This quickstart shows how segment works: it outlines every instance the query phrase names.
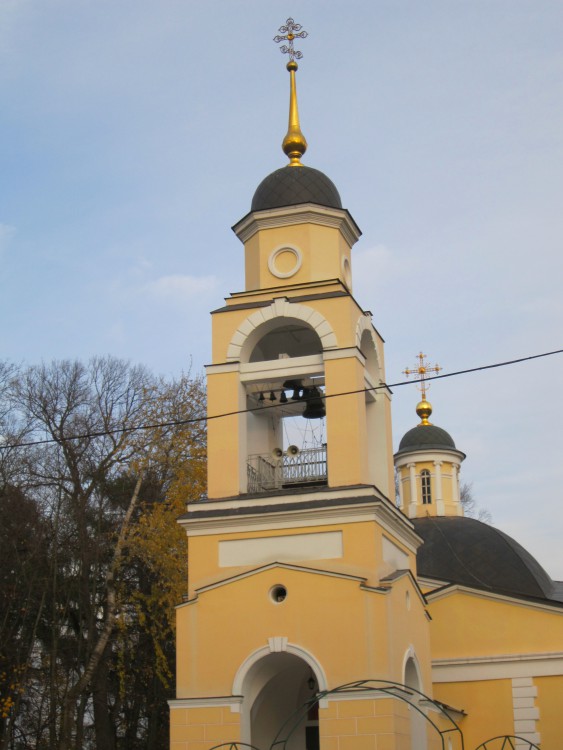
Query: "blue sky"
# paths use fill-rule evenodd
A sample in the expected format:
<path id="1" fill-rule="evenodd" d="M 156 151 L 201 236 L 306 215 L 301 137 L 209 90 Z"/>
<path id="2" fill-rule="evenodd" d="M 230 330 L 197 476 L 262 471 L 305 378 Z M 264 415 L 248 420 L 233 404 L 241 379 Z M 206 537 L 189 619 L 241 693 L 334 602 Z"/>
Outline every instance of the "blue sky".
<path id="1" fill-rule="evenodd" d="M 2 0 L 0 7 L 0 310 L 4 358 L 29 363 L 112 353 L 170 375 L 191 367 L 197 373 L 210 358 L 209 310 L 221 305 L 223 296 L 243 288 L 242 247 L 229 227 L 248 212 L 254 190 L 264 176 L 286 162 L 280 148 L 287 121 L 287 72 L 272 38 L 290 13 L 308 32 L 298 75 L 300 115 L 309 146 L 304 162 L 326 172 L 339 188 L 344 203 L 364 232 L 353 257 L 354 293 L 386 340 L 387 381 L 398 382 L 421 348 L 447 372 L 563 348 L 563 210 L 563 53 L 560 42 L 563 4 L 545 0 L 390 0 L 343 2 L 302 0 L 293 7 L 277 1 L 192 0 Z M 555 577 L 563 578 L 560 542 L 563 525 L 563 413 L 562 384 L 563 354 L 543 360 L 437 382 L 430 389 L 434 422 L 447 429 L 468 457 L 461 473 L 497 525 L 526 546 Z M 394 389 L 394 442 L 416 422 L 417 390 L 411 386 Z"/>

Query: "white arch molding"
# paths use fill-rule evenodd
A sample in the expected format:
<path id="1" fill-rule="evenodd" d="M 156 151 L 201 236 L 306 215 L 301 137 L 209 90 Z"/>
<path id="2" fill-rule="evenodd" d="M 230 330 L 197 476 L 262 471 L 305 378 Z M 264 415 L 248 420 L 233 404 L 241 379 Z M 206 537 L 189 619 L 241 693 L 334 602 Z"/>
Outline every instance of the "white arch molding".
<path id="1" fill-rule="evenodd" d="M 402 668 L 403 682 L 406 685 L 406 671 L 407 663 L 411 660 L 414 666 L 418 681 L 418 686 L 411 686 L 417 688 L 420 692 L 424 692 L 424 689 L 421 672 L 414 647 L 411 643 L 406 651 L 403 660 Z"/>
<path id="2" fill-rule="evenodd" d="M 359 316 L 356 326 L 356 345 L 359 350 L 362 351 L 362 338 L 364 333 L 368 332 L 373 345 L 377 364 L 377 376 L 381 378 L 381 357 L 378 348 L 378 343 L 376 340 L 374 329 L 369 315 L 363 314 Z M 368 353 L 363 352 L 365 356 Z"/>
<path id="3" fill-rule="evenodd" d="M 277 298 L 269 306 L 261 308 L 250 315 L 240 324 L 232 337 L 227 349 L 226 362 L 232 362 L 247 361 L 253 347 L 260 337 L 258 331 L 263 326 L 268 323 L 272 324 L 275 320 L 284 317 L 302 321 L 314 330 L 320 338 L 323 350 L 336 349 L 338 345 L 336 336 L 331 325 L 319 312 L 308 306 L 290 302 L 287 298 Z"/>
<path id="4" fill-rule="evenodd" d="M 319 691 L 326 691 L 328 687 L 325 671 L 320 663 L 310 651 L 298 645 L 289 643 L 287 637 L 278 636 L 268 638 L 268 645 L 259 648 L 252 652 L 241 664 L 234 678 L 232 689 L 232 694 L 238 696 L 243 694 L 244 681 L 252 668 L 263 658 L 273 653 L 283 652 L 294 655 L 304 661 L 311 669 L 317 681 Z M 323 708 L 328 706 L 328 701 L 324 699 L 319 702 L 319 706 Z M 238 704 L 231 707 L 232 712 L 241 711 Z"/>

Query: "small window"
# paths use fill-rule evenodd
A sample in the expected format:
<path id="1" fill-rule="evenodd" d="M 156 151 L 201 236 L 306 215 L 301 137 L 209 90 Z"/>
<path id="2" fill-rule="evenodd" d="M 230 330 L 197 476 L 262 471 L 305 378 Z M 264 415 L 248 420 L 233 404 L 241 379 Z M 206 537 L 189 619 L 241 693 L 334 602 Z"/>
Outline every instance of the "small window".
<path id="1" fill-rule="evenodd" d="M 426 505 L 432 503 L 431 488 L 431 476 L 429 470 L 422 470 L 421 475 L 422 503 Z"/>

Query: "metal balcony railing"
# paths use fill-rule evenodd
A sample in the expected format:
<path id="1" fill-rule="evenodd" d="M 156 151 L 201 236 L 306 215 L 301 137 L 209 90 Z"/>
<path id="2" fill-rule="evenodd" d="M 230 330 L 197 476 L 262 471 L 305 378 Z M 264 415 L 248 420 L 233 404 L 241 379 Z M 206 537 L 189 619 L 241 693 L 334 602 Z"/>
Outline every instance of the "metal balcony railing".
<path id="1" fill-rule="evenodd" d="M 318 448 L 301 450 L 297 455 L 290 455 L 284 454 L 278 458 L 268 454 L 257 454 L 249 456 L 247 467 L 248 492 L 251 493 L 279 489 L 289 486 L 313 484 L 326 484 L 327 476 L 326 445 Z"/>

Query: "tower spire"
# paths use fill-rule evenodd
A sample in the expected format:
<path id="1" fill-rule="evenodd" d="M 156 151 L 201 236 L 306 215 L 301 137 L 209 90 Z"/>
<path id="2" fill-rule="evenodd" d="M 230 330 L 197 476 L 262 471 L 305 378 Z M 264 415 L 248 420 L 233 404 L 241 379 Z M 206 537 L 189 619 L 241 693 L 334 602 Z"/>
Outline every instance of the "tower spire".
<path id="1" fill-rule="evenodd" d="M 409 377 L 413 375 L 418 377 L 419 383 L 418 387 L 422 395 L 421 401 L 417 404 L 416 413 L 421 419 L 420 425 L 427 425 L 431 424 L 428 419 L 432 412 L 432 407 L 426 398 L 426 392 L 429 387 L 426 383 L 426 377 L 428 373 L 437 373 L 442 369 L 438 364 L 430 365 L 426 360 L 426 355 L 421 352 L 417 356 L 419 363 L 414 369 L 405 368 L 403 374 Z"/>
<path id="2" fill-rule="evenodd" d="M 307 31 L 302 30 L 301 24 L 296 24 L 292 18 L 288 18 L 285 25 L 278 28 L 282 35 L 278 35 L 273 39 L 277 43 L 284 41 L 289 42 L 280 47 L 281 52 L 290 56 L 286 67 L 290 75 L 290 98 L 288 130 L 282 144 L 282 148 L 290 161 L 288 166 L 302 166 L 300 160 L 307 148 L 307 142 L 300 128 L 295 74 L 298 68 L 296 59 L 302 59 L 302 53 L 294 48 L 294 39 L 308 37 Z"/>

